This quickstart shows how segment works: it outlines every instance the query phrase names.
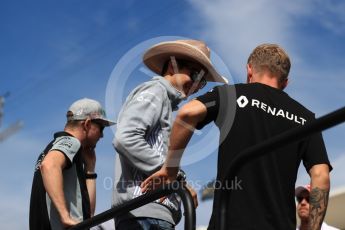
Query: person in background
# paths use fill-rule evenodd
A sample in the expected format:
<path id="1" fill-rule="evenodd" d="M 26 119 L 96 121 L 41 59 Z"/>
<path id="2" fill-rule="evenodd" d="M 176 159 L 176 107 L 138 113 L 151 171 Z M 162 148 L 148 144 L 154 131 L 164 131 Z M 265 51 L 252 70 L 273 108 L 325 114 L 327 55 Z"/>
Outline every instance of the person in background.
<path id="1" fill-rule="evenodd" d="M 298 230 L 308 230 L 310 226 L 309 227 L 310 219 L 310 214 L 309 216 L 310 210 L 309 200 L 310 198 L 310 188 L 311 188 L 310 184 L 304 186 L 300 186 L 295 189 L 295 193 L 297 204 L 297 214 L 300 220 L 300 225 L 295 229 Z M 321 230 L 338 230 L 340 229 L 327 225 L 324 221 L 321 226 Z"/>

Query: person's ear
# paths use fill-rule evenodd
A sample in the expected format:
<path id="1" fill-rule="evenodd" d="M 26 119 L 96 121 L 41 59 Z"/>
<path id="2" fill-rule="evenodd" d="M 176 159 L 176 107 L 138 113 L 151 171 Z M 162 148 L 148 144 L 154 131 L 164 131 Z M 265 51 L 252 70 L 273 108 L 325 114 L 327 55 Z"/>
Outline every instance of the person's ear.
<path id="1" fill-rule="evenodd" d="M 247 64 L 246 66 L 247 72 L 247 83 L 251 83 L 252 79 L 253 73 L 252 65 L 251 64 Z"/>
<path id="2" fill-rule="evenodd" d="M 90 120 L 89 118 L 85 120 L 83 126 L 84 130 L 86 131 L 90 130 L 91 126 L 91 118 Z"/>

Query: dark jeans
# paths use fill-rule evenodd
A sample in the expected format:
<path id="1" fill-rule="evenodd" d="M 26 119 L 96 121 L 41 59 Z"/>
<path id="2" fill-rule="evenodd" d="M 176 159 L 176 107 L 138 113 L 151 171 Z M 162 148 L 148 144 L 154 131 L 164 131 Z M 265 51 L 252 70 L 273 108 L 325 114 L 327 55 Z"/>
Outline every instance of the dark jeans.
<path id="1" fill-rule="evenodd" d="M 158 219 L 152 218 L 133 218 L 131 219 L 123 220 L 116 226 L 116 230 L 175 230 L 174 225 L 166 221 Z"/>

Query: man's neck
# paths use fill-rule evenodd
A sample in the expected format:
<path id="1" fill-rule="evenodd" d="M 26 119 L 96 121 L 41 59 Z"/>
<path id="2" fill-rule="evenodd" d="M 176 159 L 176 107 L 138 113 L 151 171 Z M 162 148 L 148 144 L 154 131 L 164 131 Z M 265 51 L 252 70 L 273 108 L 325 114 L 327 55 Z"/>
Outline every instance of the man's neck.
<path id="1" fill-rule="evenodd" d="M 79 140 L 83 146 L 84 139 L 83 134 L 76 128 L 77 129 L 69 128 L 65 128 L 64 131 L 67 132 Z"/>
<path id="2" fill-rule="evenodd" d="M 263 76 L 263 77 L 255 79 L 252 83 L 256 83 L 255 82 L 267 85 L 274 88 L 281 89 L 276 78 L 272 78 Z"/>
<path id="3" fill-rule="evenodd" d="M 266 73 L 258 73 L 254 74 L 252 78 L 250 79 L 250 83 L 259 83 L 267 85 L 274 88 L 281 89 L 281 88 L 278 82 L 278 78 L 273 75 L 269 73 L 265 72 Z"/>

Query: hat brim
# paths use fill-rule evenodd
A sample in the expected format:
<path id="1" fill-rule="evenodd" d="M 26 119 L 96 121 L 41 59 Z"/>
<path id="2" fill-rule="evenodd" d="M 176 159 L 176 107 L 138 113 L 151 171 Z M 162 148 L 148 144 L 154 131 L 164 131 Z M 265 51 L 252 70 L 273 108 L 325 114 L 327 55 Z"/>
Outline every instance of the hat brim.
<path id="1" fill-rule="evenodd" d="M 152 47 L 146 51 L 143 57 L 143 61 L 146 66 L 151 70 L 161 76 L 162 69 L 165 62 L 170 59 L 171 56 L 173 56 L 177 59 L 182 59 L 187 60 L 194 61 L 198 63 L 204 67 L 207 71 L 207 75 L 205 77 L 206 80 L 212 82 L 228 83 L 228 80 L 217 72 L 208 57 L 202 52 L 193 46 L 182 42 L 176 41 L 172 41 L 168 42 L 163 42 L 156 45 Z"/>
<path id="2" fill-rule="evenodd" d="M 97 120 L 99 122 L 104 126 L 106 127 L 111 126 L 116 124 L 116 122 L 104 119 L 94 119 L 92 120 Z"/>

